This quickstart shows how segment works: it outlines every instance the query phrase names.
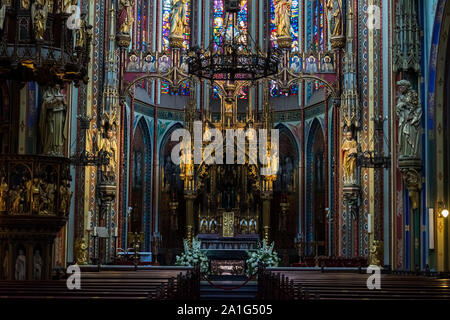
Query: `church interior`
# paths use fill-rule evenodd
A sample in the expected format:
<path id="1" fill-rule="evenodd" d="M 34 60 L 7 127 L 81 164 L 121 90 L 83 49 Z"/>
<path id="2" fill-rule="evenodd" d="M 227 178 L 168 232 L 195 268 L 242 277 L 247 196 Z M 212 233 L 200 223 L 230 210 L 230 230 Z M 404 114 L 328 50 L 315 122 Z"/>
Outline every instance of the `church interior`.
<path id="1" fill-rule="evenodd" d="M 0 0 L 0 299 L 142 299 L 156 300 L 187 299 L 299 299 L 450 299 L 450 138 L 450 0 Z"/>

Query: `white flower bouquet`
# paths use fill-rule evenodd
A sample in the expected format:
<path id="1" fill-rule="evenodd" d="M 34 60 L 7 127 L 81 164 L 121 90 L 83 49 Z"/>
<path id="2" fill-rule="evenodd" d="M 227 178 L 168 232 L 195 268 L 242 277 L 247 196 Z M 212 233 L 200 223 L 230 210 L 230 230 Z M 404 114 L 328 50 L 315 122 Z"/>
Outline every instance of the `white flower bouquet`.
<path id="1" fill-rule="evenodd" d="M 259 262 L 266 267 L 275 267 L 279 265 L 280 259 L 277 254 L 274 250 L 274 242 L 269 247 L 264 239 L 263 241 L 258 244 L 258 248 L 254 251 L 247 251 L 249 258 L 246 262 L 247 266 L 247 276 L 251 276 L 257 273 Z"/>
<path id="2" fill-rule="evenodd" d="M 196 263 L 200 263 L 200 272 L 205 274 L 209 274 L 209 260 L 205 252 L 201 250 L 201 241 L 195 236 L 192 243 L 192 249 L 188 244 L 187 239 L 184 240 L 184 251 L 181 255 L 176 257 L 175 266 L 192 266 Z"/>

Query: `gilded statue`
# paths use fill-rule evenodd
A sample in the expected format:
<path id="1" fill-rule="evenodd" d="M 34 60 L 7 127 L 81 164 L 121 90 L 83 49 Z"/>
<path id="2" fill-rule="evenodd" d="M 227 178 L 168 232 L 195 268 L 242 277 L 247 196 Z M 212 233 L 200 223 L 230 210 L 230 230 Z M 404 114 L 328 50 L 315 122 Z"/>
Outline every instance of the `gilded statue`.
<path id="1" fill-rule="evenodd" d="M 35 38 L 38 40 L 43 40 L 44 38 L 44 33 L 46 29 L 47 20 L 48 14 L 48 9 L 47 0 L 36 0 L 32 5 L 31 9 L 32 15 L 33 29 L 35 34 Z"/>
<path id="2" fill-rule="evenodd" d="M 75 47 L 78 48 L 83 48 L 85 47 L 87 31 L 86 22 L 84 19 L 80 19 L 80 29 L 79 27 L 76 31 L 76 43 Z"/>
<path id="3" fill-rule="evenodd" d="M 42 145 L 43 147 L 43 154 L 54 156 L 63 156 L 63 146 L 67 138 L 68 114 L 65 101 L 65 97 L 62 92 L 59 84 L 57 84 L 53 87 L 49 87 L 44 90 L 43 100 L 39 124 Z"/>
<path id="4" fill-rule="evenodd" d="M 6 210 L 6 203 L 9 189 L 8 185 L 5 180 L 5 177 L 3 176 L 1 177 L 0 186 L 0 212 L 5 212 Z"/>
<path id="5" fill-rule="evenodd" d="M 358 145 L 353 136 L 351 131 L 347 131 L 345 135 L 345 139 L 342 148 L 342 153 L 344 173 L 344 179 L 345 183 L 349 183 L 351 184 L 356 183 L 356 159 L 357 149 Z"/>
<path id="6" fill-rule="evenodd" d="M 132 10 L 133 4 L 133 0 L 120 0 L 120 3 L 122 7 L 122 11 L 121 11 L 119 19 L 120 23 L 119 29 L 120 33 L 129 34 L 132 28 L 134 21 Z"/>
<path id="7" fill-rule="evenodd" d="M 277 29 L 277 37 L 291 37 L 291 18 L 292 12 L 291 14 L 292 0 L 274 0 L 275 10 L 275 20 L 274 22 Z"/>
<path id="8" fill-rule="evenodd" d="M 186 6 L 187 0 L 173 0 L 172 8 L 171 12 L 172 12 L 170 20 L 170 36 L 175 37 L 182 37 L 185 31 L 185 27 L 187 26 L 186 17 Z"/>
<path id="9" fill-rule="evenodd" d="M 76 263 L 79 265 L 84 265 L 88 264 L 88 245 L 85 239 L 83 238 L 81 239 L 77 239 L 74 244 L 76 256 Z"/>
<path id="10" fill-rule="evenodd" d="M 409 81 L 405 80 L 401 80 L 397 84 L 399 87 L 400 95 L 397 102 L 396 111 L 399 122 L 399 126 L 398 141 L 400 158 L 408 158 L 415 159 L 420 158 L 421 122 L 422 116 L 422 111 L 419 100 L 418 94 L 413 90 Z"/>
<path id="11" fill-rule="evenodd" d="M 105 181 L 110 181 L 115 179 L 116 167 L 118 156 L 118 150 L 115 136 L 113 131 L 111 125 L 105 125 L 105 121 L 101 121 L 103 122 L 100 128 L 100 133 L 97 138 L 97 149 L 99 153 L 109 163 L 105 163 L 101 164 L 102 178 Z"/>
<path id="12" fill-rule="evenodd" d="M 332 38 L 333 37 L 341 36 L 343 35 L 342 24 L 343 23 L 342 18 L 342 0 L 328 0 L 327 4 L 327 8 L 331 14 L 331 17 L 329 22 L 329 26 Z"/>

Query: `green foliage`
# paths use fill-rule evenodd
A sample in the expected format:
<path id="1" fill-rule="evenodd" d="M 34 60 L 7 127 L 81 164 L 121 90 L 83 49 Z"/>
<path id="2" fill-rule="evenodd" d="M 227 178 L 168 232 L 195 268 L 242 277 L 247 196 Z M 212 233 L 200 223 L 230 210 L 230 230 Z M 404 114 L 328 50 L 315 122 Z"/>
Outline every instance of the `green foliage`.
<path id="1" fill-rule="evenodd" d="M 274 242 L 269 247 L 264 239 L 261 244 L 260 242 L 256 251 L 247 251 L 249 258 L 246 262 L 247 264 L 247 276 L 251 276 L 257 273 L 259 262 L 266 267 L 274 267 L 278 266 L 279 262 L 281 261 L 277 254 L 274 250 Z"/>
<path id="2" fill-rule="evenodd" d="M 205 274 L 209 274 L 209 260 L 205 252 L 201 250 L 201 241 L 196 237 L 194 237 L 192 245 L 192 249 L 189 245 L 187 239 L 184 239 L 184 251 L 181 255 L 176 257 L 175 266 L 192 266 L 196 263 L 200 263 L 200 272 Z"/>

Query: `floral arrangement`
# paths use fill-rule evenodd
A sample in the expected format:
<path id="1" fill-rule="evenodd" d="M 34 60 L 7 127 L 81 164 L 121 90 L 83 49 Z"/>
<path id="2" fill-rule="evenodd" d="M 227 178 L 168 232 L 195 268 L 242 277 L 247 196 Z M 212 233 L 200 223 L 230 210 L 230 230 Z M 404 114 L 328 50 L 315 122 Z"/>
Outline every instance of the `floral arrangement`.
<path id="1" fill-rule="evenodd" d="M 205 252 L 201 250 L 201 242 L 196 236 L 192 242 L 192 247 L 189 246 L 187 239 L 184 239 L 184 251 L 181 255 L 176 257 L 175 266 L 192 266 L 196 263 L 200 263 L 200 272 L 205 274 L 209 274 L 209 260 Z"/>
<path id="2" fill-rule="evenodd" d="M 279 262 L 281 261 L 276 252 L 274 252 L 274 242 L 269 246 L 264 239 L 263 241 L 259 243 L 256 251 L 246 251 L 250 258 L 246 261 L 247 267 L 247 276 L 251 276 L 257 273 L 259 263 L 262 263 L 266 267 L 274 267 L 278 266 Z"/>

